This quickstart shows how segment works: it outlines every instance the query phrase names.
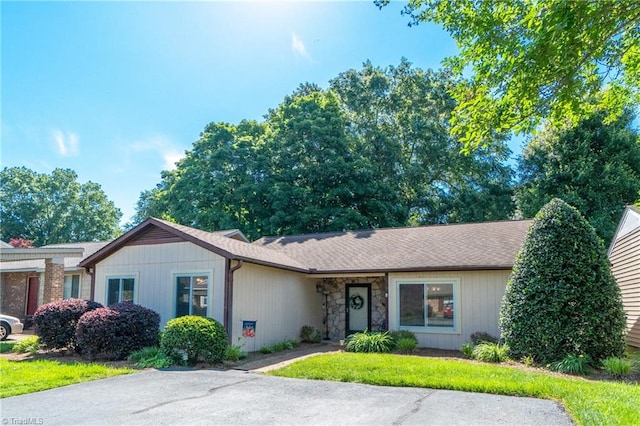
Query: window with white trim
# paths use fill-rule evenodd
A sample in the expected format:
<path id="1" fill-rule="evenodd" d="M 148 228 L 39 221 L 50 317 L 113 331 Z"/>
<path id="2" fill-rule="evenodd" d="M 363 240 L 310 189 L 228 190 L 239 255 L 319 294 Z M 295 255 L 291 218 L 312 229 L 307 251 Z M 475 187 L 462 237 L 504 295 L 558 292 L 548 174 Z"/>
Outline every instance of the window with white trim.
<path id="1" fill-rule="evenodd" d="M 134 302 L 135 282 L 135 277 L 108 277 L 107 282 L 107 305 L 128 301 Z"/>
<path id="2" fill-rule="evenodd" d="M 208 285 L 209 279 L 208 275 L 196 274 L 181 274 L 175 276 L 176 300 L 176 317 L 190 315 L 207 316 L 208 294 Z"/>
<path id="3" fill-rule="evenodd" d="M 398 282 L 398 304 L 399 326 L 403 328 L 420 328 L 445 331 L 457 329 L 457 306 L 458 282 Z"/>
<path id="4" fill-rule="evenodd" d="M 65 275 L 64 278 L 63 299 L 76 298 L 80 298 L 80 275 Z"/>

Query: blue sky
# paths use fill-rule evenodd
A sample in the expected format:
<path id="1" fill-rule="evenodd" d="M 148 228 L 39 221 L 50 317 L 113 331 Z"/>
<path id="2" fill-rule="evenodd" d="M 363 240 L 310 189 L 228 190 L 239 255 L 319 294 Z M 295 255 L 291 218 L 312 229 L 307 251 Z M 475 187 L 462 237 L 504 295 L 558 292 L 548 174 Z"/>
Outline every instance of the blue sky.
<path id="1" fill-rule="evenodd" d="M 403 56 L 420 68 L 439 68 L 442 59 L 456 53 L 455 43 L 441 28 L 429 24 L 408 28 L 407 18 L 400 15 L 402 4 L 393 4 L 381 11 L 370 2 L 196 2 L 1 2 L 1 83 L 2 167 L 24 166 L 41 173 L 49 173 L 56 167 L 75 169 L 81 182 L 96 181 L 123 212 L 123 223 L 130 219 L 140 192 L 159 183 L 161 170 L 170 168 L 191 146 L 207 123 L 221 121 L 236 123 L 243 119 L 259 119 L 303 82 L 314 82 L 325 88 L 331 78 L 348 69 L 359 68 L 366 59 L 378 66 L 397 65 Z"/>

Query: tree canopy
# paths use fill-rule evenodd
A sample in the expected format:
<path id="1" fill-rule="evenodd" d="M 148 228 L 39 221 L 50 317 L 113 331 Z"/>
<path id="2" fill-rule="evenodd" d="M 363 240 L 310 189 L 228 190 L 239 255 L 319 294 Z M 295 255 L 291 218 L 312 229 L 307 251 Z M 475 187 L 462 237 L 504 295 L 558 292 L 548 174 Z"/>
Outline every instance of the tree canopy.
<path id="1" fill-rule="evenodd" d="M 505 219 L 513 212 L 511 168 L 503 164 L 509 153 L 502 139 L 467 156 L 460 154 L 458 141 L 450 135 L 449 117 L 456 104 L 446 90 L 455 83 L 449 73 L 419 70 L 403 59 L 398 67 L 379 68 L 365 62 L 361 70 L 348 70 L 332 80 L 327 90 L 312 84 L 304 84 L 267 113 L 264 122 L 242 121 L 238 125 L 211 122 L 174 170 L 163 172 L 162 180 L 155 189 L 143 192 L 138 203 L 137 222 L 151 215 L 206 229 L 240 228 L 250 238 L 273 235 L 451 222 Z"/>
<path id="2" fill-rule="evenodd" d="M 69 169 L 56 169 L 50 174 L 40 174 L 24 167 L 3 168 L 0 174 L 0 215 L 1 219 L 0 238 L 5 241 L 14 238 L 33 240 L 35 246 L 60 243 L 109 240 L 119 235 L 120 231 L 118 226 L 122 213 L 107 197 L 98 184 L 91 182 L 83 184 L 77 182 L 77 174 Z"/>
<path id="3" fill-rule="evenodd" d="M 422 22 L 432 22 L 442 25 L 457 42 L 459 54 L 444 61 L 458 77 L 468 70 L 473 75 L 450 91 L 458 103 L 453 116 L 453 132 L 460 136 L 467 149 L 492 143 L 494 132 L 509 130 L 531 132 L 543 121 L 558 123 L 570 119 L 574 124 L 597 111 L 607 110 L 607 123 L 620 117 L 628 105 L 637 105 L 640 100 L 640 8 L 637 0 L 593 0 L 571 1 L 543 0 L 467 0 L 461 1 L 439 0 L 410 0 L 403 13 L 410 16 L 410 25 Z M 391 0 L 375 0 L 380 8 Z"/>
<path id="4" fill-rule="evenodd" d="M 524 243 L 517 257 L 503 297 L 500 320 L 502 335 L 514 359 L 531 356 L 539 363 L 559 361 L 570 355 L 589 355 L 594 362 L 612 356 L 622 356 L 625 349 L 625 335 L 626 321 L 619 289 L 611 272 L 604 246 L 590 225 L 578 211 L 560 199 L 553 199 L 541 209 L 534 219 Z"/>
<path id="5" fill-rule="evenodd" d="M 596 230 L 605 243 L 610 243 L 625 205 L 640 201 L 640 139 L 632 126 L 633 116 L 628 110 L 623 116 L 610 124 L 605 124 L 606 113 L 601 112 L 581 121 L 575 126 L 556 128 L 549 126 L 533 138 L 525 148 L 518 164 L 520 182 L 516 189 L 516 201 L 522 216 L 533 217 L 541 207 L 554 198 L 561 198 L 578 209 Z"/>

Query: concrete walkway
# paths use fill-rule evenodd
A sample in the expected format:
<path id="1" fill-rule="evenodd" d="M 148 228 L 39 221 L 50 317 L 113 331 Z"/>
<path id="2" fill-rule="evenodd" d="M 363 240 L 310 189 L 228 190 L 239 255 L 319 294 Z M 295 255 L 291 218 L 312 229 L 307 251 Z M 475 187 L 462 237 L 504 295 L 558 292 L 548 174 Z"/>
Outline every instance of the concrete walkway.
<path id="1" fill-rule="evenodd" d="M 572 425 L 565 411 L 555 402 L 543 400 L 416 388 L 398 388 L 345 383 L 290 379 L 266 376 L 258 373 L 233 370 L 149 370 L 138 373 L 59 388 L 0 400 L 2 424 L 87 425 L 365 425 L 557 425 Z"/>

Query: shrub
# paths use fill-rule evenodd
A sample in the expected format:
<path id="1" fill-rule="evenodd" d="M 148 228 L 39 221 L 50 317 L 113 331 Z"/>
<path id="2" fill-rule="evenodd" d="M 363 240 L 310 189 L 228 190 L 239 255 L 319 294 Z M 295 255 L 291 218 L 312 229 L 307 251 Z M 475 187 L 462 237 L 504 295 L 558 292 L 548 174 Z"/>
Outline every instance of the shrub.
<path id="1" fill-rule="evenodd" d="M 393 337 L 387 332 L 370 332 L 366 330 L 365 331 L 353 334 L 348 337 L 345 346 L 345 350 L 349 352 L 376 353 L 384 353 L 391 352 L 395 345 Z"/>
<path id="2" fill-rule="evenodd" d="M 395 342 L 396 348 L 399 352 L 406 354 L 413 354 L 416 350 L 417 344 L 416 340 L 412 339 L 408 337 L 403 337 Z"/>
<path id="3" fill-rule="evenodd" d="M 633 364 L 630 360 L 622 358 L 614 357 L 610 357 L 602 361 L 603 368 L 609 373 L 615 377 L 620 378 L 628 375 L 632 372 L 633 368 Z"/>
<path id="4" fill-rule="evenodd" d="M 506 361 L 509 359 L 508 355 L 509 347 L 506 345 L 501 345 L 496 343 L 484 342 L 474 347 L 472 353 L 474 359 L 485 362 L 490 362 L 497 363 Z"/>
<path id="5" fill-rule="evenodd" d="M 282 351 L 295 348 L 299 345 L 299 341 L 292 339 L 286 339 L 283 341 L 279 342 L 272 345 L 262 347 L 260 350 L 261 353 L 268 354 Z"/>
<path id="6" fill-rule="evenodd" d="M 32 355 L 36 353 L 39 349 L 40 345 L 38 336 L 31 336 L 16 342 L 12 349 L 13 353 L 28 353 Z"/>
<path id="7" fill-rule="evenodd" d="M 228 345 L 227 340 L 227 335 L 222 325 L 214 319 L 198 316 L 182 316 L 169 321 L 161 335 L 161 350 L 178 363 L 182 363 L 186 361 L 188 365 L 194 365 L 200 360 L 211 363 L 217 363 L 222 362 Z"/>
<path id="8" fill-rule="evenodd" d="M 590 370 L 589 365 L 591 361 L 590 356 L 581 354 L 580 355 L 570 354 L 561 360 L 551 363 L 549 366 L 551 370 L 563 373 L 572 374 L 577 374 L 584 375 Z"/>
<path id="9" fill-rule="evenodd" d="M 474 346 L 472 343 L 466 343 L 462 345 L 461 350 L 462 353 L 465 358 L 471 359 L 473 358 L 473 354 Z"/>
<path id="10" fill-rule="evenodd" d="M 234 361 L 232 362 L 238 361 L 247 357 L 247 353 L 243 351 L 241 345 L 229 345 L 225 351 L 224 358 L 225 361 Z"/>
<path id="11" fill-rule="evenodd" d="M 414 341 L 417 347 L 418 342 L 417 338 L 413 332 L 409 330 L 394 330 L 389 333 L 392 337 L 396 343 L 396 346 L 398 341 L 404 338 L 410 339 Z"/>
<path id="12" fill-rule="evenodd" d="M 82 353 L 91 357 L 102 356 L 111 359 L 123 359 L 133 352 L 149 346 L 155 346 L 158 342 L 158 334 L 160 319 L 159 314 L 152 310 L 129 302 L 123 302 L 89 312 L 82 316 L 78 322 L 76 332 L 76 338 L 78 346 Z"/>
<path id="13" fill-rule="evenodd" d="M 473 345 L 477 345 L 483 342 L 495 343 L 499 343 L 499 339 L 486 332 L 475 332 L 471 334 L 470 338 Z"/>
<path id="14" fill-rule="evenodd" d="M 81 316 L 87 312 L 103 307 L 100 303 L 78 299 L 67 299 L 49 303 L 41 306 L 36 311 L 33 318 L 35 326 L 35 332 L 39 337 L 40 343 L 49 349 L 54 349 L 73 348 L 76 346 L 75 335 L 77 323 Z"/>
<path id="15" fill-rule="evenodd" d="M 516 260 L 502 302 L 500 321 L 504 342 L 509 345 L 512 357 L 519 358 L 530 355 L 543 364 L 563 359 L 568 355 L 578 353 L 588 355 L 593 359 L 602 359 L 613 356 L 622 356 L 625 348 L 625 318 L 619 289 L 611 273 L 603 244 L 593 229 L 577 210 L 559 199 L 554 199 L 542 208 L 535 218 Z"/>
<path id="16" fill-rule="evenodd" d="M 322 338 L 320 330 L 312 326 L 306 326 L 306 325 L 302 327 L 300 336 L 302 341 L 312 343 L 320 343 Z"/>
<path id="17" fill-rule="evenodd" d="M 173 366 L 174 360 L 168 357 L 159 347 L 155 346 L 153 347 L 147 347 L 133 352 L 129 355 L 128 360 L 134 363 L 135 368 L 167 368 Z"/>

